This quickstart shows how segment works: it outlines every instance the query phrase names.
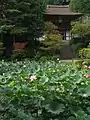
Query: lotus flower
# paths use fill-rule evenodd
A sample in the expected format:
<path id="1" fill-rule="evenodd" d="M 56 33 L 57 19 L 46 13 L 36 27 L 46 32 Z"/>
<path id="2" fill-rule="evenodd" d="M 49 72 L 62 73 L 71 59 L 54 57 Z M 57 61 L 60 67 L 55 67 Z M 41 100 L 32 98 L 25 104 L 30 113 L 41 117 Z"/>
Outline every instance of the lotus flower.
<path id="1" fill-rule="evenodd" d="M 84 77 L 89 78 L 90 78 L 90 74 L 85 74 Z"/>
<path id="2" fill-rule="evenodd" d="M 87 67 L 90 69 L 90 66 Z"/>
<path id="3" fill-rule="evenodd" d="M 37 79 L 35 75 L 31 75 L 33 76 L 30 76 L 30 80 L 31 82 Z"/>

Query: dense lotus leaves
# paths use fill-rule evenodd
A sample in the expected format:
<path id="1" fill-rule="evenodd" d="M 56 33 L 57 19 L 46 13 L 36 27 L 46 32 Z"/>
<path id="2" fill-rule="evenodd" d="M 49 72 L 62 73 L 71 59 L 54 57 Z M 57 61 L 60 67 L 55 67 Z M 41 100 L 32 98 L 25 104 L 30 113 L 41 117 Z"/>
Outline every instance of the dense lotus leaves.
<path id="1" fill-rule="evenodd" d="M 51 100 L 48 101 L 47 100 L 45 104 L 44 102 L 45 109 L 49 110 L 47 111 L 52 113 L 55 114 L 60 114 L 60 111 L 62 113 L 63 112 L 65 108 L 64 104 L 60 104 L 59 102 L 55 102 Z"/>
<path id="2" fill-rule="evenodd" d="M 90 71 L 83 67 L 81 68 L 79 67 L 73 63 L 63 63 L 57 60 L 56 61 L 52 60 L 41 61 L 41 60 L 37 61 L 33 60 L 31 61 L 27 59 L 25 59 L 27 60 L 10 62 L 0 61 L 0 113 L 0 120 L 89 120 L 90 116 L 90 80 L 89 78 L 85 78 L 83 75 Z"/>
<path id="3" fill-rule="evenodd" d="M 90 116 L 89 114 L 86 118 L 86 120 L 90 120 Z"/>

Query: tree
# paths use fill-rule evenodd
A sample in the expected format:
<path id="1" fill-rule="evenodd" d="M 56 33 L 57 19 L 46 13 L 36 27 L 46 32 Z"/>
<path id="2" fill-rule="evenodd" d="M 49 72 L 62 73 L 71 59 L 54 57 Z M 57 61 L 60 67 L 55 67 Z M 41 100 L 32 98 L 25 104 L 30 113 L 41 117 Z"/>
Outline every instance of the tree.
<path id="1" fill-rule="evenodd" d="M 3 11 L 0 14 L 1 18 L 0 16 L 0 33 L 4 35 L 4 40 L 6 49 L 5 51 L 5 55 L 10 56 L 12 51 L 12 45 L 13 41 L 12 36 L 17 36 L 22 37 L 23 35 L 30 45 L 32 42 L 32 44 L 34 48 L 34 43 L 36 38 L 39 37 L 43 28 L 43 21 L 44 3 L 40 0 L 35 0 L 37 1 L 33 0 L 8 0 L 3 2 L 3 0 L 2 1 L 2 2 L 0 1 L 2 4 L 0 6 L 0 11 Z M 2 8 L 4 9 L 1 9 Z"/>
<path id="2" fill-rule="evenodd" d="M 73 11 L 85 13 L 90 13 L 90 0 L 71 0 L 70 3 L 70 7 L 71 7 Z"/>

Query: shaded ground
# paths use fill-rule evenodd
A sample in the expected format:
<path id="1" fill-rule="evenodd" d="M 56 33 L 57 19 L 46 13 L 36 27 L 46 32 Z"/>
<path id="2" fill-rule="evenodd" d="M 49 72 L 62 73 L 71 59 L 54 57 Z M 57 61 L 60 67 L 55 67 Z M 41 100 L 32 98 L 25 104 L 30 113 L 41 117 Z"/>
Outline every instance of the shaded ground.
<path id="1" fill-rule="evenodd" d="M 66 60 L 71 59 L 69 60 L 76 58 L 76 57 L 72 51 L 69 44 L 69 41 L 64 41 L 65 43 L 63 47 L 61 48 L 60 53 L 60 59 L 62 60 Z"/>

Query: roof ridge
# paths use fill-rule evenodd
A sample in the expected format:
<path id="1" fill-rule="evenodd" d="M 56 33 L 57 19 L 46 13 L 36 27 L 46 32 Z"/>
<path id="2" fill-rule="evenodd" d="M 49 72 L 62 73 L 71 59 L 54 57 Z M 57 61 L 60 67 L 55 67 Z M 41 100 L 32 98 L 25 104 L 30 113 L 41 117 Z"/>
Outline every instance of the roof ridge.
<path id="1" fill-rule="evenodd" d="M 47 5 L 47 8 L 69 8 L 69 5 Z"/>

